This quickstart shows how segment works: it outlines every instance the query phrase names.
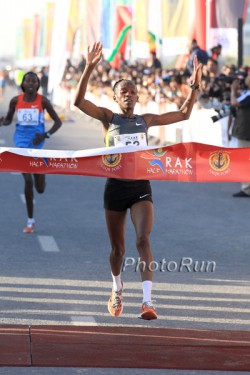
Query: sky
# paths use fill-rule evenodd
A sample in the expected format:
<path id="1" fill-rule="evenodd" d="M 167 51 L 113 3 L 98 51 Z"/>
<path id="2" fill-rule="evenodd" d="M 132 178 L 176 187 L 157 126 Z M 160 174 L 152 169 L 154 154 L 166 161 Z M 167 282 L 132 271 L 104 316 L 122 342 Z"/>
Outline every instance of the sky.
<path id="1" fill-rule="evenodd" d="M 4 56 L 15 55 L 16 43 L 16 28 L 20 22 L 20 20 L 26 17 L 30 18 L 34 13 L 39 13 L 43 6 L 48 0 L 0 0 L 0 12 L 1 16 L 0 27 L 0 58 Z"/>

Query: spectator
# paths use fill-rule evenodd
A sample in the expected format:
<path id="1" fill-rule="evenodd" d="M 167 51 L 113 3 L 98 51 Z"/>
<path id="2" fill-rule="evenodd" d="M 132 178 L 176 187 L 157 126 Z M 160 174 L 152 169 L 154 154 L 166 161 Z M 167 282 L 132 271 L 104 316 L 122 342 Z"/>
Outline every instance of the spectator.
<path id="1" fill-rule="evenodd" d="M 194 55 L 196 55 L 198 59 L 198 61 L 204 65 L 206 65 L 209 58 L 209 56 L 207 52 L 199 47 L 196 39 L 192 39 L 192 40 L 189 47 L 190 56 L 187 62 L 187 68 L 191 75 L 193 71 L 193 63 Z"/>
<path id="2" fill-rule="evenodd" d="M 81 58 L 81 59 L 78 65 L 76 70 L 78 71 L 76 72 L 82 74 L 85 68 L 86 63 L 86 59 L 84 55 L 82 53 Z"/>
<path id="3" fill-rule="evenodd" d="M 237 109 L 234 123 L 232 131 L 232 135 L 237 138 L 237 144 L 239 148 L 250 147 L 250 128 L 249 124 L 250 112 L 250 75 L 248 75 L 245 80 L 246 90 L 244 91 L 237 98 L 237 95 L 240 89 L 239 80 L 234 80 L 231 86 L 231 104 Z M 245 182 L 241 184 L 241 190 L 233 195 L 235 197 L 250 197 L 250 182 Z"/>
<path id="4" fill-rule="evenodd" d="M 162 65 L 160 60 L 157 58 L 156 54 L 157 53 L 153 51 L 150 53 L 151 59 L 151 64 L 150 68 L 156 70 L 156 69 L 160 69 L 160 70 L 162 69 Z"/>
<path id="5" fill-rule="evenodd" d="M 42 68 L 39 76 L 40 80 L 40 83 L 42 91 L 42 95 L 43 95 L 48 98 L 48 66 L 47 68 L 46 66 Z"/>
<path id="6" fill-rule="evenodd" d="M 219 44 L 215 46 L 211 49 L 212 54 L 212 58 L 217 61 L 218 65 L 218 72 L 221 73 L 224 65 L 225 65 L 225 60 L 222 55 L 222 46 L 223 45 Z"/>

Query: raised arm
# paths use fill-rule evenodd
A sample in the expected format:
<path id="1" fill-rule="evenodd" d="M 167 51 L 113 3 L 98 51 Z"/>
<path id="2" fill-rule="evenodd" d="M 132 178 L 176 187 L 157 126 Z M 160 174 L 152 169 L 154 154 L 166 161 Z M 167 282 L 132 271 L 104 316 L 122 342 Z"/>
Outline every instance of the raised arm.
<path id="1" fill-rule="evenodd" d="M 190 116 L 192 109 L 197 97 L 197 94 L 200 84 L 202 73 L 201 69 L 202 65 L 198 63 L 197 56 L 194 56 L 193 67 L 194 65 L 193 74 L 191 78 L 192 81 L 190 87 L 190 91 L 185 101 L 182 106 L 178 111 L 172 112 L 168 112 L 160 115 L 152 114 L 147 114 L 143 115 L 148 127 L 152 126 L 165 125 L 175 123 L 180 121 L 187 120 Z"/>
<path id="2" fill-rule="evenodd" d="M 113 112 L 108 109 L 103 107 L 99 107 L 85 98 L 88 82 L 92 72 L 95 67 L 101 59 L 102 55 L 102 46 L 100 42 L 94 43 L 92 47 L 88 46 L 87 54 L 86 59 L 86 65 L 83 73 L 77 87 L 74 104 L 77 107 L 82 111 L 88 115 L 101 121 L 104 125 L 111 121 L 112 116 Z"/>

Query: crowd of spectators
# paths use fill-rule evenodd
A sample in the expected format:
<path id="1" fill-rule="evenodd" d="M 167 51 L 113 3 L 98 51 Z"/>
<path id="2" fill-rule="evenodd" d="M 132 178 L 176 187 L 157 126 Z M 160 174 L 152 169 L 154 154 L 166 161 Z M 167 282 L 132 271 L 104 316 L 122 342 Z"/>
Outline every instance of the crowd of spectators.
<path id="1" fill-rule="evenodd" d="M 192 40 L 189 54 L 183 63 L 181 68 L 165 68 L 153 50 L 148 60 L 144 59 L 136 60 L 126 60 L 122 54 L 120 54 L 120 69 L 114 68 L 104 57 L 98 65 L 92 75 L 89 83 L 88 92 L 97 98 L 106 98 L 111 101 L 113 97 L 113 87 L 115 82 L 121 78 L 134 80 L 137 85 L 139 96 L 139 100 L 142 112 L 156 111 L 160 113 L 180 108 L 187 96 L 192 68 L 191 64 L 194 52 L 202 60 L 203 66 L 203 73 L 201 85 L 197 102 L 195 108 L 199 109 L 202 108 L 220 110 L 230 105 L 230 91 L 232 81 L 236 78 L 240 79 L 242 89 L 244 89 L 244 79 L 248 74 L 249 66 L 243 66 L 238 69 L 235 64 L 227 64 L 223 57 L 221 45 L 217 45 L 207 52 L 201 50 L 197 44 L 196 40 Z M 86 62 L 84 55 L 81 55 L 77 64 L 73 64 L 68 58 L 60 87 L 64 95 L 64 100 L 61 105 L 67 109 L 73 109 L 73 101 L 75 90 L 85 66 Z M 47 66 L 35 72 L 37 72 L 41 81 L 41 89 L 43 94 L 47 97 L 48 76 L 49 70 Z M 6 77 L 0 81 L 2 88 L 2 95 L 6 83 L 15 84 L 19 87 L 20 81 L 19 74 L 22 78 L 24 71 L 16 69 L 15 76 Z"/>
<path id="2" fill-rule="evenodd" d="M 188 66 L 188 57 L 182 68 L 164 68 L 161 62 L 157 57 L 155 52 L 151 52 L 149 60 L 138 60 L 132 61 L 126 60 L 121 56 L 120 69 L 114 69 L 110 63 L 104 57 L 98 65 L 92 75 L 89 84 L 88 91 L 97 98 L 106 97 L 112 100 L 113 96 L 113 86 L 116 81 L 122 78 L 135 80 L 138 88 L 140 105 L 144 113 L 150 109 L 150 105 L 157 104 L 159 113 L 166 111 L 166 107 L 173 108 L 180 108 L 186 98 L 189 89 L 190 77 L 190 66 Z M 206 64 L 203 60 L 203 75 L 196 108 L 213 108 L 218 111 L 224 108 L 230 104 L 230 90 L 232 81 L 236 78 L 240 79 L 242 90 L 244 87 L 244 79 L 248 73 L 248 66 L 243 66 L 239 69 L 233 64 L 228 64 L 222 59 L 221 52 L 222 47 L 219 45 L 211 49 L 211 54 L 207 53 Z M 66 66 L 65 71 L 61 85 L 63 89 L 68 91 L 75 90 L 85 65 L 85 60 L 83 55 L 79 63 L 76 67 L 68 60 Z M 191 57 L 192 53 L 188 56 Z"/>

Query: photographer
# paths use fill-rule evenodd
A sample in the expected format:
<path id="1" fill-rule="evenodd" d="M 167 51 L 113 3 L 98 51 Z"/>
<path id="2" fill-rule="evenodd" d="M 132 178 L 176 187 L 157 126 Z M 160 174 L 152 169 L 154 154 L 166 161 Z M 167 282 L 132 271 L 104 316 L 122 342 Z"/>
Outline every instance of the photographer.
<path id="1" fill-rule="evenodd" d="M 238 79 L 234 80 L 231 86 L 231 102 L 232 106 L 236 108 L 236 115 L 232 131 L 232 136 L 237 137 L 237 144 L 239 148 L 246 148 L 250 147 L 250 127 L 249 123 L 250 113 L 250 74 L 245 79 L 245 86 L 246 90 L 242 91 L 238 97 L 240 90 L 240 80 Z M 233 194 L 233 197 L 250 197 L 250 182 L 245 182 L 241 184 L 241 191 L 237 193 Z"/>

